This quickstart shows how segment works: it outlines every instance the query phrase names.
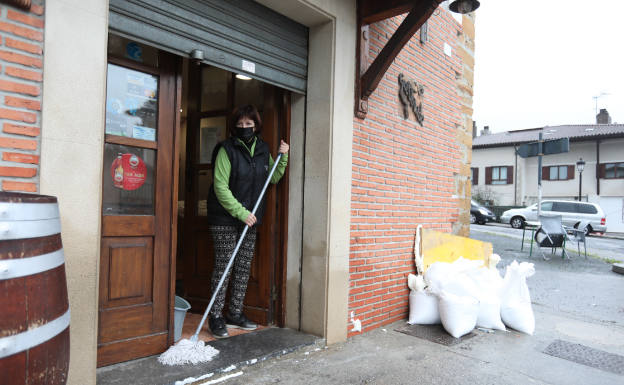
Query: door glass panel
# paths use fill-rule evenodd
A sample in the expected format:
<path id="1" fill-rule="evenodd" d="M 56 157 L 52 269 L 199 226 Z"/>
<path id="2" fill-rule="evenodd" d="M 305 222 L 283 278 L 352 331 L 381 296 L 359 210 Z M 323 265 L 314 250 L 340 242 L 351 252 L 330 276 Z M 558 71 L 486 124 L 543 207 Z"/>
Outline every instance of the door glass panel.
<path id="1" fill-rule="evenodd" d="M 212 160 L 212 154 L 214 149 L 217 144 L 226 138 L 226 126 L 227 120 L 225 116 L 218 117 L 206 118 L 201 119 L 200 126 L 200 133 L 199 164 L 210 164 Z"/>
<path id="2" fill-rule="evenodd" d="M 197 216 L 207 216 L 207 199 L 210 187 L 213 181 L 212 175 L 212 170 L 200 170 L 198 177 L 198 186 L 197 209 Z"/>
<path id="3" fill-rule="evenodd" d="M 541 206 L 541 210 L 544 211 L 550 211 L 552 210 L 553 202 L 543 202 Z"/>
<path id="4" fill-rule="evenodd" d="M 235 107 L 248 104 L 254 104 L 260 112 L 263 108 L 264 94 L 263 83 L 254 79 L 246 80 L 242 80 L 238 78 L 235 78 L 235 91 L 234 95 L 235 101 Z"/>
<path id="5" fill-rule="evenodd" d="M 112 64 L 108 64 L 107 81 L 106 120 L 106 134 L 122 136 L 138 139 L 156 141 L 158 97 L 158 77 Z"/>
<path id="6" fill-rule="evenodd" d="M 202 82 L 201 111 L 210 111 L 227 109 L 227 86 L 230 73 L 224 70 L 210 66 L 204 66 L 202 69 Z"/>
<path id="7" fill-rule="evenodd" d="M 135 147 L 106 143 L 104 149 L 103 204 L 103 215 L 154 215 L 155 175 L 156 151 L 151 149 L 144 149 Z"/>

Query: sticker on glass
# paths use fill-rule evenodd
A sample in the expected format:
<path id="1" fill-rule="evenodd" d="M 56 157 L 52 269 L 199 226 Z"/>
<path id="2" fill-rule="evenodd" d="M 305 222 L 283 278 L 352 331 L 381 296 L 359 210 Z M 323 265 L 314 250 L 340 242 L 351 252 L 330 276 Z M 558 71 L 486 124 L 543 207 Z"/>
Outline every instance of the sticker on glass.
<path id="1" fill-rule="evenodd" d="M 146 179 L 146 166 L 143 160 L 139 157 L 133 154 L 125 153 L 127 154 L 119 154 L 116 159 L 112 162 L 111 169 L 111 174 L 114 186 L 124 190 L 135 190 L 141 187 L 144 183 Z"/>

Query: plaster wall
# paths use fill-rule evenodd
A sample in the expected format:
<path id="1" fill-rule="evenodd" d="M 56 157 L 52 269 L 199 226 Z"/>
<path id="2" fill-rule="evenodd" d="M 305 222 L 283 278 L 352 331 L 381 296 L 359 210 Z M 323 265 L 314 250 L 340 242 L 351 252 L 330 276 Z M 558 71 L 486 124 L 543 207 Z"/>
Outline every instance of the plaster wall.
<path id="1" fill-rule="evenodd" d="M 58 0 L 46 2 L 46 13 L 43 103 L 42 117 L 40 190 L 42 194 L 55 195 L 59 200 L 71 315 L 70 333 L 71 343 L 68 384 L 86 385 L 95 384 L 98 292 L 98 272 L 101 196 L 102 160 L 104 125 L 108 1 L 88 0 Z"/>
<path id="2" fill-rule="evenodd" d="M 473 197 L 476 193 L 480 193 L 485 196 L 491 196 L 497 205 L 514 205 L 514 193 L 516 176 L 515 165 L 515 156 L 513 147 L 496 147 L 490 148 L 473 150 L 472 157 L 472 168 L 479 168 L 478 182 L 472 186 Z M 502 185 L 485 185 L 485 168 L 492 166 L 514 166 L 514 183 Z M 518 171 L 519 178 L 523 178 L 527 176 L 522 174 L 522 167 Z"/>
<path id="3" fill-rule="evenodd" d="M 605 140 L 600 143 L 600 163 L 624 162 L 624 139 L 614 139 L 612 140 Z M 600 195 L 606 197 L 624 197 L 624 179 L 600 179 Z"/>

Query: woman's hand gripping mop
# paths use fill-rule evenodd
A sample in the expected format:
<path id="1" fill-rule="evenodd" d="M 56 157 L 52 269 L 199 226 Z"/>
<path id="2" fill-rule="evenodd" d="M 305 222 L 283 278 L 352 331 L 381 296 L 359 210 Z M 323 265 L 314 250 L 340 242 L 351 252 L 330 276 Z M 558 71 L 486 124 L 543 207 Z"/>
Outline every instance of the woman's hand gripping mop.
<path id="1" fill-rule="evenodd" d="M 158 358 L 160 364 L 169 365 L 195 364 L 210 361 L 219 353 L 219 351 L 199 340 L 198 336 L 214 303 L 217 294 L 221 288 L 238 252 L 243 240 L 247 233 L 249 227 L 245 226 L 222 276 L 203 315 L 202 319 L 196 330 L 195 334 L 189 339 L 182 339 L 177 344 L 173 345 Z M 271 179 L 282 156 L 281 152 L 275 161 L 258 199 L 251 213 L 255 215 L 265 193 Z"/>

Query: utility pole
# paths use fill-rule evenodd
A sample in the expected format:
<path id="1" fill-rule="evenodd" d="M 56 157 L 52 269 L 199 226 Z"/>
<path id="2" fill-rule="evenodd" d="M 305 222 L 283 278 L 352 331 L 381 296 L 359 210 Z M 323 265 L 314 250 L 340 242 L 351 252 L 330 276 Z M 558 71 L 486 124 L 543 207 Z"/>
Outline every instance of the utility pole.
<path id="1" fill-rule="evenodd" d="M 544 133 L 540 132 L 538 142 L 538 197 L 537 218 L 538 222 L 541 214 L 542 188 L 542 167 L 543 145 L 543 134 Z"/>

